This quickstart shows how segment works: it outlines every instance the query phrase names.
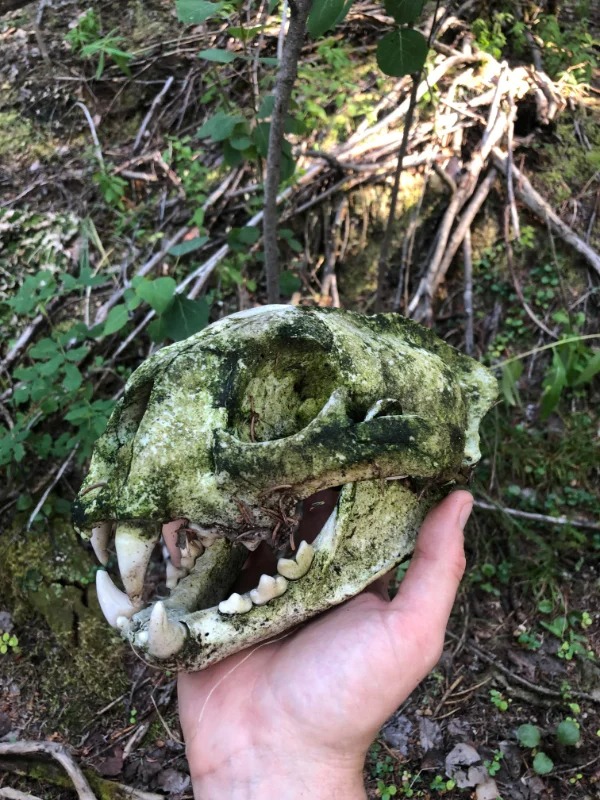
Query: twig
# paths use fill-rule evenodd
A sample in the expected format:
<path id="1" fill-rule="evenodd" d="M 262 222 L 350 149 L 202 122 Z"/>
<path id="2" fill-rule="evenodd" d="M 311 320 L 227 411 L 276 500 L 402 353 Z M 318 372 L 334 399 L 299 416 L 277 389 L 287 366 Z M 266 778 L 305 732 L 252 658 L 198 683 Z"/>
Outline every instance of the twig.
<path id="1" fill-rule="evenodd" d="M 0 798 L 5 798 L 8 800 L 42 800 L 39 797 L 8 787 L 4 788 L 0 788 Z"/>
<path id="2" fill-rule="evenodd" d="M 378 273 L 375 306 L 376 311 L 383 311 L 384 284 L 387 273 L 395 217 L 400 184 L 400 179 L 403 168 L 404 160 L 407 153 L 409 136 L 411 130 L 414 113 L 417 103 L 417 97 L 419 86 L 420 72 L 412 75 L 412 85 L 409 103 L 404 124 L 403 134 L 398 155 L 386 226 L 380 250 L 378 265 Z"/>
<path id="3" fill-rule="evenodd" d="M 467 227 L 463 240 L 464 283 L 464 301 L 465 323 L 465 351 L 467 355 L 472 355 L 474 350 L 473 302 L 473 280 L 472 261 L 471 238 L 470 227 Z"/>
<path id="4" fill-rule="evenodd" d="M 47 62 L 50 61 L 48 53 L 41 31 L 41 24 L 45 8 L 49 0 L 40 0 L 33 25 L 34 32 L 42 58 Z"/>
<path id="5" fill-rule="evenodd" d="M 166 81 L 160 92 L 156 95 L 151 104 L 150 108 L 144 118 L 136 136 L 132 149 L 133 153 L 136 153 L 141 143 L 143 137 L 156 109 L 161 102 L 173 83 L 174 77 L 170 76 Z"/>
<path id="6" fill-rule="evenodd" d="M 79 100 L 75 105 L 82 109 L 87 121 L 91 134 L 94 145 L 94 154 L 101 167 L 104 168 L 104 161 L 102 151 L 93 119 L 86 105 Z"/>
<path id="7" fill-rule="evenodd" d="M 519 510 L 497 504 L 488 503 L 480 500 L 475 500 L 474 506 L 483 510 L 498 512 L 506 514 L 510 516 L 553 525 L 568 525 L 574 527 L 593 530 L 600 530 L 600 524 L 582 519 L 572 519 L 565 516 L 553 517 L 553 516 Z"/>
<path id="8" fill-rule="evenodd" d="M 548 224 L 559 236 L 588 261 L 595 271 L 600 275 L 600 255 L 582 239 L 567 225 L 563 222 L 546 201 L 533 187 L 525 175 L 513 164 L 512 169 L 513 176 L 516 180 L 515 191 L 516 196 L 537 216 Z M 509 156 L 498 147 L 494 147 L 492 151 L 492 157 L 495 165 L 506 176 L 509 169 Z"/>
<path id="9" fill-rule="evenodd" d="M 97 800 L 85 776 L 68 751 L 63 745 L 54 742 L 30 741 L 18 741 L 13 743 L 0 743 L 0 756 L 7 755 L 23 756 L 35 754 L 46 754 L 57 760 L 65 770 L 69 776 L 80 800 Z"/>

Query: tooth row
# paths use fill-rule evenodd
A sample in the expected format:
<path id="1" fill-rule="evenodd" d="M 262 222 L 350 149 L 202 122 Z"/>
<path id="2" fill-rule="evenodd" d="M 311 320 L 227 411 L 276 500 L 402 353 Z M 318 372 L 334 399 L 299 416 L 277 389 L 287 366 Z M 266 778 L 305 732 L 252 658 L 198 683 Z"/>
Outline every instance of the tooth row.
<path id="1" fill-rule="evenodd" d="M 109 575 L 105 570 L 98 570 L 96 574 L 96 587 L 99 604 L 104 615 L 107 620 L 112 627 L 124 627 L 123 618 L 128 620 L 134 613 L 140 609 L 141 604 L 134 604 L 127 595 L 116 587 Z"/>
<path id="2" fill-rule="evenodd" d="M 307 542 L 303 540 L 299 546 L 294 559 L 280 558 L 277 563 L 277 570 L 279 574 L 290 580 L 296 580 L 307 574 L 313 561 L 315 552 L 314 547 Z"/>

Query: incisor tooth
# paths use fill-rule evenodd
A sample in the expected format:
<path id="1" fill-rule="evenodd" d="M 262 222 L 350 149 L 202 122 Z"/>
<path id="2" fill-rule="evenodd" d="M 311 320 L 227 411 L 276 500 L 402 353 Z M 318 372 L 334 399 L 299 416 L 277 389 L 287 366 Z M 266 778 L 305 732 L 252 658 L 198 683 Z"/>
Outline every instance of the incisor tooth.
<path id="1" fill-rule="evenodd" d="M 288 582 L 284 577 L 279 575 L 275 577 L 264 574 L 260 578 L 258 586 L 249 593 L 251 599 L 253 604 L 258 606 L 266 604 L 271 600 L 284 594 L 287 589 Z"/>
<path id="2" fill-rule="evenodd" d="M 133 602 L 139 601 L 142 595 L 145 575 L 152 551 L 159 536 L 159 532 L 157 526 L 136 525 L 128 523 L 119 523 L 116 530 L 115 543 L 119 568 L 122 581 L 127 593 Z"/>
<path id="3" fill-rule="evenodd" d="M 253 603 L 248 594 L 241 595 L 237 593 L 232 593 L 230 597 L 220 602 L 218 608 L 221 613 L 228 614 L 236 614 L 248 612 L 252 607 Z"/>
<path id="4" fill-rule="evenodd" d="M 186 527 L 194 532 L 201 543 L 206 548 L 210 548 L 219 537 L 213 530 L 194 523 L 189 523 Z"/>
<path id="5" fill-rule="evenodd" d="M 313 560 L 315 551 L 313 547 L 307 542 L 303 540 L 299 546 L 294 559 L 280 558 L 277 563 L 277 570 L 279 574 L 290 580 L 296 580 L 304 576 L 309 570 Z"/>
<path id="6" fill-rule="evenodd" d="M 107 548 L 112 530 L 112 522 L 104 522 L 92 528 L 91 543 L 93 549 L 96 556 L 102 565 L 106 565 L 108 561 L 109 556 Z"/>
<path id="7" fill-rule="evenodd" d="M 148 625 L 148 650 L 151 655 L 160 658 L 167 658 L 178 652 L 183 645 L 186 638 L 186 629 L 182 624 L 169 619 L 163 601 L 157 601 L 152 609 Z"/>
<path id="8" fill-rule="evenodd" d="M 121 617 L 129 618 L 140 608 L 131 602 L 127 595 L 116 587 L 109 575 L 105 570 L 98 570 L 96 574 L 96 586 L 99 605 L 106 619 L 112 627 L 118 627 L 117 622 Z"/>

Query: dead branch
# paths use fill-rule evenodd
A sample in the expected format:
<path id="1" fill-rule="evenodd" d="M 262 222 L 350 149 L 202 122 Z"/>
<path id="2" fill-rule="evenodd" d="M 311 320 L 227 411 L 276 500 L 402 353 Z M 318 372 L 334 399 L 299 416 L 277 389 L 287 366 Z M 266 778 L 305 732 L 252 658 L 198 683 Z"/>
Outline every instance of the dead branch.
<path id="1" fill-rule="evenodd" d="M 49 755 L 60 763 L 67 773 L 80 800 L 97 800 L 85 776 L 68 751 L 63 745 L 54 742 L 36 741 L 19 741 L 12 743 L 0 743 L 0 756 L 9 755 L 23 756 L 37 754 Z"/>
<path id="2" fill-rule="evenodd" d="M 600 255 L 582 239 L 565 223 L 559 217 L 544 198 L 537 192 L 523 173 L 513 164 L 512 172 L 516 181 L 515 192 L 518 199 L 522 202 L 537 216 L 544 222 L 548 224 L 555 233 L 586 259 L 596 272 L 600 276 Z M 493 147 L 492 156 L 495 165 L 506 176 L 510 167 L 508 155 L 498 147 Z"/>
<path id="3" fill-rule="evenodd" d="M 140 146 L 142 139 L 151 120 L 156 110 L 169 90 L 174 80 L 174 76 L 169 76 L 161 90 L 155 97 L 147 113 L 144 118 L 136 136 L 132 149 L 133 153 L 136 153 Z"/>
<path id="4" fill-rule="evenodd" d="M 553 525 L 568 525 L 573 527 L 594 530 L 600 530 L 600 524 L 590 521 L 579 519 L 572 519 L 565 516 L 554 517 L 537 513 L 527 512 L 496 504 L 489 503 L 480 500 L 476 500 L 474 506 L 483 510 L 492 511 L 506 514 L 510 516 Z"/>
<path id="5" fill-rule="evenodd" d="M 0 798 L 5 798 L 8 800 L 41 800 L 41 798 L 28 793 L 22 792 L 18 790 L 8 787 L 4 788 L 0 788 Z"/>
<path id="6" fill-rule="evenodd" d="M 472 259 L 471 238 L 470 227 L 467 227 L 463 240 L 464 285 L 465 338 L 465 351 L 468 355 L 472 355 L 474 350 L 473 306 L 473 282 Z"/>

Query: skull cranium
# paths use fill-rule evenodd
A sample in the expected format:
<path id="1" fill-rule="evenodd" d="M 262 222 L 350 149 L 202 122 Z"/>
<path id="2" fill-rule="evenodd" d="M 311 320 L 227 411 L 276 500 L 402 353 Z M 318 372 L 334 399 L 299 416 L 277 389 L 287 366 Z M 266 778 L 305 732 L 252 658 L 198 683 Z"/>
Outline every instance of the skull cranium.
<path id="1" fill-rule="evenodd" d="M 201 669 L 247 646 L 270 637 L 354 595 L 407 556 L 426 510 L 479 460 L 478 426 L 497 394 L 496 380 L 486 369 L 418 325 L 395 314 L 366 316 L 344 311 L 284 306 L 268 306 L 231 315 L 184 341 L 160 350 L 133 373 L 105 432 L 96 445 L 89 472 L 74 507 L 74 521 L 104 564 L 115 524 L 115 548 L 125 592 L 121 592 L 103 569 L 98 572 L 98 598 L 108 619 L 149 661 L 169 667 Z M 293 543 L 305 501 L 318 490 L 342 486 L 336 507 L 314 542 Z M 263 575 L 254 591 L 229 594 L 248 552 L 265 541 L 279 558 L 276 575 Z M 144 575 L 162 531 L 170 596 L 143 609 Z"/>

